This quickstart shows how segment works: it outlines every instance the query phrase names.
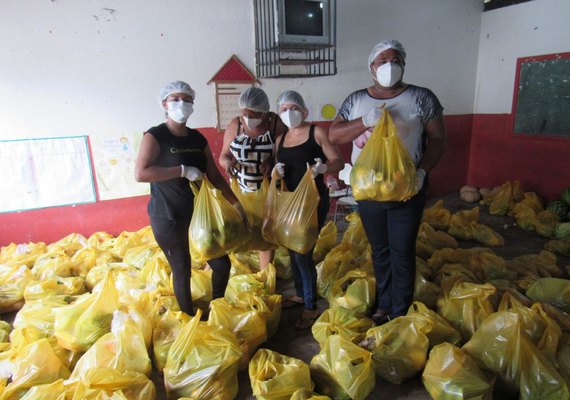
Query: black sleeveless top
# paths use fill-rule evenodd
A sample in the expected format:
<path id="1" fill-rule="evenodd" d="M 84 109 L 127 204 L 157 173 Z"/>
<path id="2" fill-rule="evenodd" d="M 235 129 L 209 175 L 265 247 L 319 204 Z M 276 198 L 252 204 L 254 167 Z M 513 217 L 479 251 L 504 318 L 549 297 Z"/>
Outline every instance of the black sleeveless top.
<path id="1" fill-rule="evenodd" d="M 206 171 L 207 160 L 204 151 L 208 143 L 206 139 L 199 131 L 186 127 L 187 135 L 183 137 L 177 136 L 172 134 L 165 123 L 148 129 L 148 134 L 152 135 L 159 144 L 160 148 L 159 155 L 154 165 L 165 167 L 179 166 L 182 164 L 195 167 L 204 172 Z M 173 179 L 150 183 L 151 195 L 148 207 L 149 217 L 165 217 L 169 219 L 191 218 L 193 210 L 194 196 L 186 178 L 177 177 Z"/>
<path id="2" fill-rule="evenodd" d="M 285 163 L 285 176 L 284 178 L 286 186 L 289 191 L 294 191 L 307 170 L 306 164 L 314 165 L 316 163 L 314 159 L 319 157 L 324 164 L 327 160 L 321 147 L 316 141 L 314 135 L 315 124 L 310 126 L 308 138 L 304 143 L 290 147 L 284 147 L 283 143 L 288 132 L 284 134 L 282 139 L 279 144 L 277 154 L 277 162 Z M 320 194 L 329 193 L 324 183 L 323 176 L 321 173 L 314 179 Z"/>

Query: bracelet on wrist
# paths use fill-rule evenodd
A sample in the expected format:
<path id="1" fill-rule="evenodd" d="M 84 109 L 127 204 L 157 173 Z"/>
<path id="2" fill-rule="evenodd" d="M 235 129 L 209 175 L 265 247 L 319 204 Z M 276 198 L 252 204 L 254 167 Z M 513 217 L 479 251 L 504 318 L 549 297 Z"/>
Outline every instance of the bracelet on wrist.
<path id="1" fill-rule="evenodd" d="M 185 175 L 185 167 L 184 165 L 180 165 L 181 169 L 181 173 L 180 177 L 184 177 Z"/>

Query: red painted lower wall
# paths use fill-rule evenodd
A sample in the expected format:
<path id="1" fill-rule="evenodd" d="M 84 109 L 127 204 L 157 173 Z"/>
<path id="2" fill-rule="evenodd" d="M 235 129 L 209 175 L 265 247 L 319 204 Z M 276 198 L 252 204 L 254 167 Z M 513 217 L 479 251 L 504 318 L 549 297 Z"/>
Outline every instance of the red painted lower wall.
<path id="1" fill-rule="evenodd" d="M 570 137 L 539 137 L 527 135 L 513 135 L 513 118 L 511 114 L 480 114 L 473 117 L 473 131 L 470 149 L 468 183 L 478 187 L 493 187 L 508 181 L 519 180 L 524 191 L 536 192 L 543 200 L 548 201 L 559 198 L 561 191 L 570 186 Z"/>
<path id="2" fill-rule="evenodd" d="M 570 140 L 557 138 L 539 139 L 532 137 L 515 137 L 512 133 L 512 121 L 509 115 L 494 115 L 461 115 L 447 116 L 448 147 L 441 161 L 430 175 L 430 194 L 443 194 L 458 190 L 463 185 L 467 183 L 480 187 L 498 185 L 507 180 L 519 179 L 525 191 L 534 191 L 548 199 L 557 197 L 563 188 L 570 186 L 570 165 L 567 160 L 570 153 Z M 16 243 L 39 242 L 52 243 L 72 233 L 80 233 L 87 237 L 101 230 L 116 236 L 123 231 L 134 231 L 149 225 L 146 209 L 148 195 L 116 200 L 101 201 L 91 204 L 50 208 L 20 212 L 0 214 L 0 246 Z M 200 128 L 201 132 L 207 137 L 216 160 L 223 141 L 223 134 L 212 128 Z M 350 146 L 343 146 L 341 150 L 346 160 L 350 160 Z"/>

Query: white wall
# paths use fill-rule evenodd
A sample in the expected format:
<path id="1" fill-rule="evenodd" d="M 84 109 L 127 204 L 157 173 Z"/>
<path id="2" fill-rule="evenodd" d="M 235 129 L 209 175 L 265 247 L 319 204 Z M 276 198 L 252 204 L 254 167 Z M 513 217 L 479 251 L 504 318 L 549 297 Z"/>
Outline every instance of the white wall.
<path id="1" fill-rule="evenodd" d="M 141 131 L 159 122 L 163 116 L 156 102 L 156 96 L 163 84 L 172 79 L 187 80 L 197 91 L 196 112 L 189 122 L 192 127 L 214 127 L 216 120 L 214 85 L 205 84 L 233 53 L 251 70 L 255 71 L 255 48 L 253 22 L 253 2 L 249 0 L 161 0 L 117 1 L 113 0 L 1 0 L 0 47 L 3 53 L 0 68 L 0 139 L 9 139 L 77 135 L 117 135 Z M 472 113 L 481 9 L 481 0 L 338 0 L 338 74 L 330 77 L 262 80 L 262 85 L 273 102 L 284 89 L 298 89 L 310 104 L 332 103 L 339 105 L 351 91 L 366 86 L 371 82 L 366 63 L 369 52 L 376 43 L 385 38 L 395 38 L 402 41 L 408 52 L 405 80 L 429 87 L 439 96 L 448 114 Z"/>
<path id="2" fill-rule="evenodd" d="M 211 0 L 205 1 L 163 0 L 159 2 L 152 0 L 123 1 L 109 0 L 3 0 L 0 4 L 0 47 L 3 53 L 3 61 L 0 66 L 0 138 L 7 138 L 88 134 L 102 134 L 141 131 L 160 121 L 163 115 L 156 100 L 160 88 L 169 80 L 180 79 L 188 81 L 197 91 L 195 126 L 215 126 L 214 85 L 205 85 L 233 53 L 253 69 L 254 54 L 253 9 L 249 0 Z"/>
<path id="3" fill-rule="evenodd" d="M 536 0 L 487 12 L 483 13 L 478 61 L 475 106 L 475 113 L 511 113 L 513 97 L 517 58 L 570 51 L 570 0 Z"/>

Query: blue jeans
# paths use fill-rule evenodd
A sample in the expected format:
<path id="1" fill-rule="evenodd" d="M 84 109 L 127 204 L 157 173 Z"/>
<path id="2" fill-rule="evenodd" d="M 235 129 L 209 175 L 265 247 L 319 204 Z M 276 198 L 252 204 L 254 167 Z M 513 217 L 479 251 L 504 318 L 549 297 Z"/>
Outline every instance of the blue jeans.
<path id="1" fill-rule="evenodd" d="M 318 295 L 317 288 L 317 273 L 315 264 L 313 258 L 313 248 L 307 253 L 303 254 L 290 250 L 289 253 L 296 295 L 304 299 L 304 308 L 308 310 L 317 310 L 317 299 Z M 318 227 L 319 231 L 323 227 L 329 208 L 329 198 L 328 193 L 320 193 L 320 201 L 317 210 Z"/>
<path id="2" fill-rule="evenodd" d="M 372 254 L 372 260 L 376 281 L 376 308 L 389 312 L 390 318 L 405 315 L 413 300 L 415 283 L 416 263 L 415 245 L 418 232 L 426 199 L 426 190 L 425 185 L 422 190 L 408 201 L 400 202 L 357 201 L 359 212 L 367 238 L 371 246 Z"/>

